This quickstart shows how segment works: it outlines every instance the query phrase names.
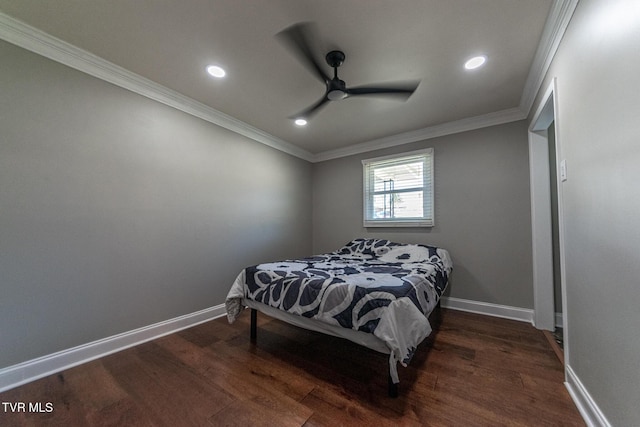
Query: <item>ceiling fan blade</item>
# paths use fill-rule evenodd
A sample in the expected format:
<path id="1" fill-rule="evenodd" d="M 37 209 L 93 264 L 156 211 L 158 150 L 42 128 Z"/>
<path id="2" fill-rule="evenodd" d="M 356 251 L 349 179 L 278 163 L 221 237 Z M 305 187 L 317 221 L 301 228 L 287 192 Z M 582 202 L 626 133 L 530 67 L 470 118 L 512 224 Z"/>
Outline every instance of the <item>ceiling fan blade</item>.
<path id="1" fill-rule="evenodd" d="M 345 91 L 348 96 L 360 96 L 364 95 L 375 96 L 393 96 L 407 100 L 416 90 L 420 82 L 413 81 L 411 82 L 406 82 L 391 84 L 387 84 L 383 87 L 371 85 L 348 88 Z"/>
<path id="2" fill-rule="evenodd" d="M 297 58 L 318 78 L 325 84 L 330 80 L 314 56 L 314 52 L 312 48 L 312 40 L 317 39 L 315 30 L 313 24 L 306 22 L 302 22 L 293 25 L 276 34 L 276 37 L 289 47 Z"/>
<path id="3" fill-rule="evenodd" d="M 329 101 L 325 94 L 321 99 L 311 106 L 304 110 L 288 118 L 292 119 L 296 119 L 301 118 L 308 119 L 312 116 L 322 107 Z"/>

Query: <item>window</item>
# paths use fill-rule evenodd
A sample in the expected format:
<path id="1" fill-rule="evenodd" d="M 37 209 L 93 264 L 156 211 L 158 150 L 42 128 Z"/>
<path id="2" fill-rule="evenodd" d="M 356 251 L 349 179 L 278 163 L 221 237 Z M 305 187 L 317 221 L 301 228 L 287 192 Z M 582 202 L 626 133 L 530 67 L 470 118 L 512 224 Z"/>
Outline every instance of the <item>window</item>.
<path id="1" fill-rule="evenodd" d="M 364 227 L 429 227 L 434 225 L 433 192 L 433 148 L 421 150 L 392 156 L 363 160 L 364 190 Z"/>

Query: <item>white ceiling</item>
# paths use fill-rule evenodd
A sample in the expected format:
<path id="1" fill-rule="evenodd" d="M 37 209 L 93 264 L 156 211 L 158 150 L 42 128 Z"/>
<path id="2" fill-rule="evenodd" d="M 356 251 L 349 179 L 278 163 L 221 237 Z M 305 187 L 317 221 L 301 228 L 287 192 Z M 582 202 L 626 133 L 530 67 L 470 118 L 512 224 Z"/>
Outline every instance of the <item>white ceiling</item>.
<path id="1" fill-rule="evenodd" d="M 0 0 L 0 10 L 5 14 L 251 126 L 314 155 L 387 138 L 491 113 L 523 108 L 522 99 L 542 33 L 555 0 L 192 0 L 186 1 L 164 0 Z M 350 86 L 406 80 L 422 80 L 420 85 L 409 101 L 368 97 L 352 98 L 330 103 L 303 128 L 295 126 L 288 117 L 314 103 L 324 94 L 324 86 L 273 36 L 287 26 L 300 21 L 314 21 L 319 29 L 318 61 L 324 64 L 323 55 L 337 47 L 346 53 L 346 61 L 339 70 L 340 77 Z M 487 66 L 470 72 L 463 68 L 464 61 L 477 54 L 488 55 Z M 216 81 L 206 74 L 205 67 L 212 62 L 223 65 L 228 73 L 226 78 Z"/>

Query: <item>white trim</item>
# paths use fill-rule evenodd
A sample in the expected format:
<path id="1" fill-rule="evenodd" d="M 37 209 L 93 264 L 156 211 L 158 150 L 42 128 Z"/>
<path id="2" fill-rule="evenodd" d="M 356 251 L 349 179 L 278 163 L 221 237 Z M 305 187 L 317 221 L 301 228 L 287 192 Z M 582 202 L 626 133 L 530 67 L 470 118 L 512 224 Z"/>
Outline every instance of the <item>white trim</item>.
<path id="1" fill-rule="evenodd" d="M 565 386 L 577 407 L 585 422 L 590 427 L 610 427 L 611 425 L 605 416 L 579 379 L 569 364 L 565 366 L 566 378 Z"/>
<path id="2" fill-rule="evenodd" d="M 547 136 L 529 132 L 528 137 L 530 180 L 532 256 L 533 289 L 535 316 L 535 326 L 539 329 L 554 330 L 554 317 L 553 262 L 551 198 L 548 141 Z"/>
<path id="3" fill-rule="evenodd" d="M 535 113 L 530 124 L 528 135 L 532 236 L 533 289 L 534 293 L 534 323 L 537 328 L 551 331 L 555 329 L 554 306 L 554 289 L 551 199 L 548 128 L 555 119 L 555 95 L 556 79 L 554 78 L 545 92 Z M 558 216 L 559 223 L 562 219 L 559 209 Z M 558 188 L 558 197 L 560 202 L 560 188 Z M 558 144 L 556 138 L 556 150 Z"/>
<path id="4" fill-rule="evenodd" d="M 326 151 L 319 153 L 314 156 L 313 162 L 319 162 L 353 155 L 380 149 L 388 148 L 448 135 L 508 123 L 525 119 L 526 115 L 518 108 L 514 108 L 463 119 L 404 133 L 399 134 L 362 143 L 351 145 L 347 147 Z"/>
<path id="5" fill-rule="evenodd" d="M 273 148 L 313 163 L 429 139 L 516 121 L 526 118 L 566 29 L 577 4 L 578 0 L 555 0 L 548 18 L 518 107 L 467 118 L 349 146 L 314 154 L 295 145 L 281 139 L 138 75 L 0 12 L 0 38 L 6 41 L 83 72 L 237 133 Z"/>
<path id="6" fill-rule="evenodd" d="M 1 369 L 0 370 L 0 393 L 7 390 L 64 370 L 125 349 L 220 317 L 226 313 L 224 303 L 216 306 L 133 330 L 44 356 Z"/>
<path id="7" fill-rule="evenodd" d="M 557 327 L 564 328 L 563 313 L 556 312 L 555 315 L 555 326 Z"/>
<path id="8" fill-rule="evenodd" d="M 474 313 L 503 318 L 525 322 L 529 323 L 533 323 L 533 310 L 524 308 L 501 305 L 490 303 L 456 298 L 454 297 L 442 297 L 441 301 L 442 307 L 447 308 Z"/>
<path id="9" fill-rule="evenodd" d="M 308 161 L 313 161 L 313 154 L 290 143 L 280 139 L 210 107 L 127 70 L 95 55 L 48 34 L 0 12 L 0 38 L 8 42 L 70 67 L 135 93 L 146 97 L 229 130 L 286 153 Z"/>
<path id="10" fill-rule="evenodd" d="M 532 107 L 536 96 L 542 84 L 557 50 L 571 19 L 579 0 L 555 0 L 550 11 L 531 67 L 525 85 L 519 106 L 513 108 L 473 117 L 467 118 L 396 135 L 319 153 L 314 156 L 313 162 L 319 162 L 362 153 L 366 152 L 463 132 L 512 122 L 524 119 L 528 116 Z"/>
<path id="11" fill-rule="evenodd" d="M 562 307 L 563 347 L 565 360 L 569 362 L 570 358 L 569 321 L 568 322 L 569 314 L 567 292 L 566 259 L 566 252 L 564 202 L 564 188 L 562 179 L 556 179 L 558 227 L 558 246 L 560 262 L 559 266 L 560 272 Z M 559 103 L 557 87 L 557 79 L 554 77 L 550 86 L 553 88 L 553 98 L 555 130 L 556 160 L 557 166 L 565 157 L 563 153 L 562 139 L 558 137 L 562 124 L 556 114 L 559 110 Z M 558 178 L 561 174 L 556 170 Z"/>
<path id="12" fill-rule="evenodd" d="M 535 98 L 541 87 L 545 77 L 579 1 L 580 0 L 555 0 L 550 11 L 536 52 L 529 72 L 521 98 L 520 105 L 520 110 L 528 115 L 533 105 Z"/>
<path id="13" fill-rule="evenodd" d="M 363 170 L 363 225 L 365 228 L 376 227 L 434 227 L 434 152 L 433 148 L 426 148 L 405 153 L 385 156 L 362 160 Z M 374 192 L 373 171 L 381 167 L 402 164 L 409 162 L 414 163 L 418 161 L 423 162 L 425 171 L 421 187 L 416 187 L 410 190 L 415 191 L 421 189 L 423 193 L 428 192 L 428 197 L 423 197 L 423 213 L 423 217 L 419 218 L 403 219 L 399 218 L 379 219 L 369 218 L 369 214 L 373 215 L 373 194 Z M 427 210 L 427 202 L 429 207 L 428 212 L 424 212 Z"/>

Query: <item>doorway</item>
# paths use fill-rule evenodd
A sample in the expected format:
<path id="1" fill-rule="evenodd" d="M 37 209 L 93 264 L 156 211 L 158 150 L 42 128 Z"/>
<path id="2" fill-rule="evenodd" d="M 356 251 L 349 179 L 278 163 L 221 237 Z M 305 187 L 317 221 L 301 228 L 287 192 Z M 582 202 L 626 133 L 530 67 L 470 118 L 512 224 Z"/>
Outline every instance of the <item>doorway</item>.
<path id="1" fill-rule="evenodd" d="M 534 304 L 534 323 L 536 328 L 557 333 L 562 331 L 562 347 L 564 360 L 568 355 L 566 296 L 564 269 L 564 250 L 562 212 L 562 189 L 563 181 L 566 177 L 566 163 L 562 160 L 560 143 L 557 139 L 556 96 L 556 80 L 554 79 L 542 99 L 540 106 L 533 117 L 529 131 L 532 237 Z"/>

